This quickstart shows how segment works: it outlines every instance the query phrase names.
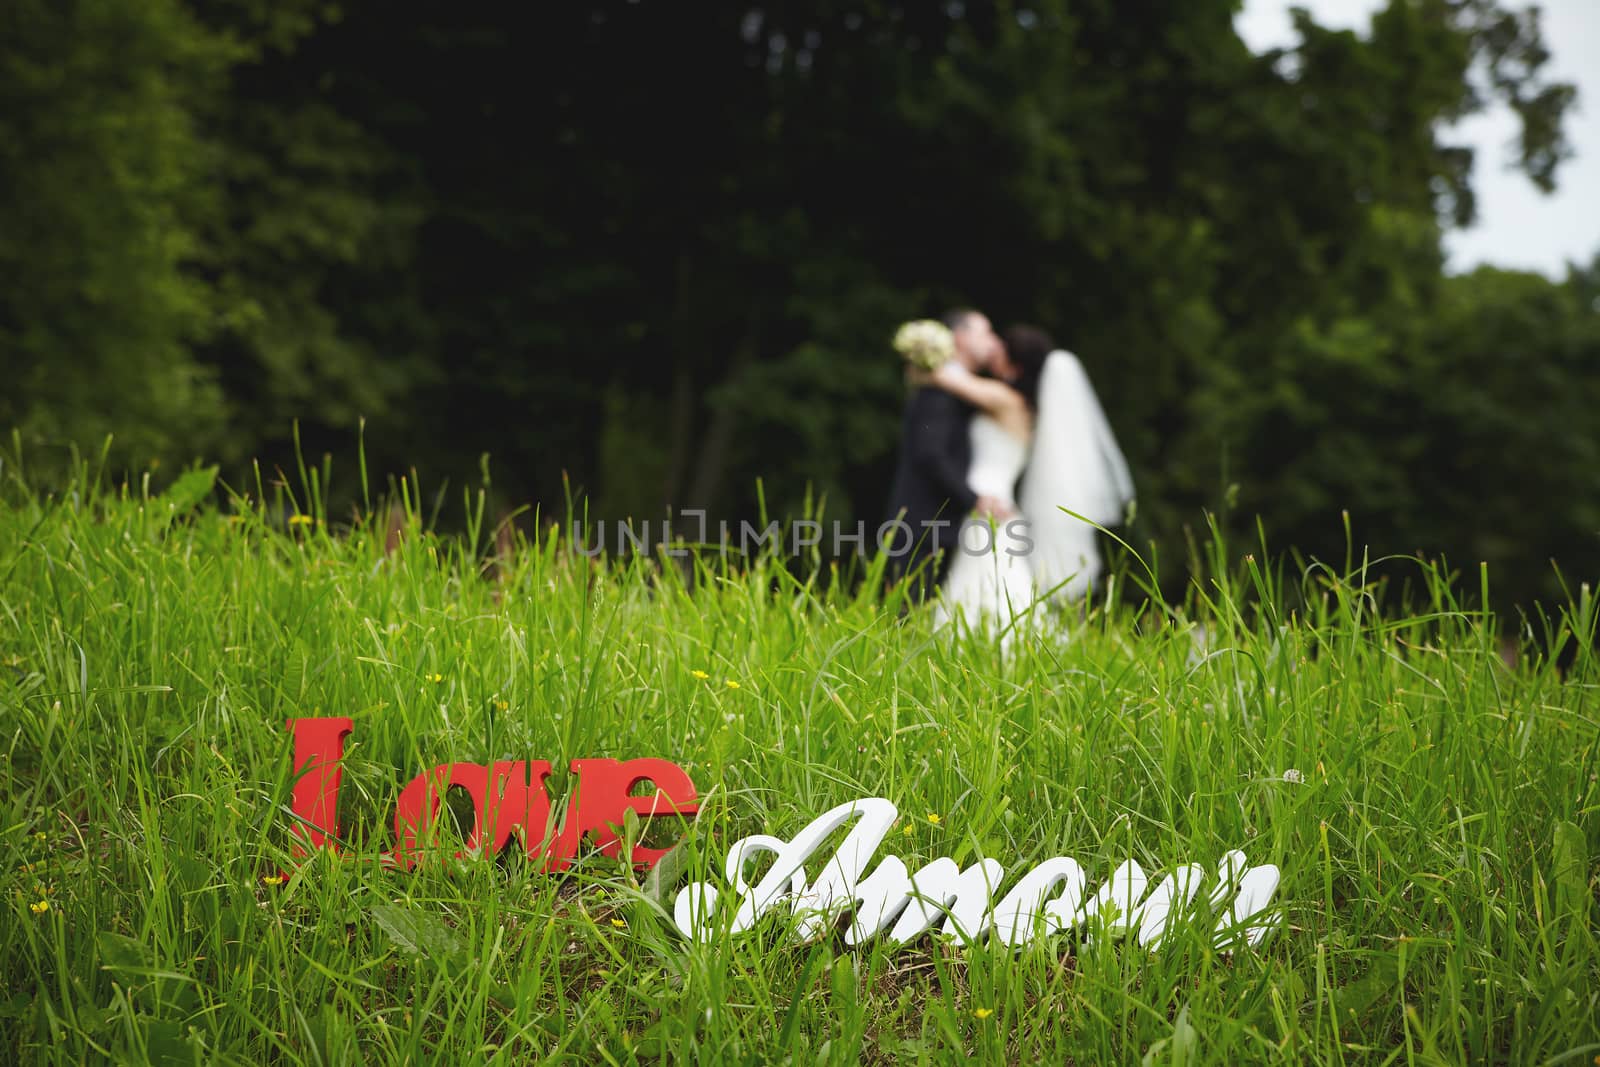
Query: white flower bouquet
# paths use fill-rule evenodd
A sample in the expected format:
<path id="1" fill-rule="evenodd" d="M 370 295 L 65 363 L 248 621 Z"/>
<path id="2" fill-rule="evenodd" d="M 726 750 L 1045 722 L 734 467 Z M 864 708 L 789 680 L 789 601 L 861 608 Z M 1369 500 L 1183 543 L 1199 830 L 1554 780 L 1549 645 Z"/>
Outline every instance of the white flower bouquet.
<path id="1" fill-rule="evenodd" d="M 955 356 L 954 338 L 950 329 L 942 323 L 934 320 L 915 320 L 901 325 L 895 334 L 893 346 L 909 364 L 930 371 L 935 370 Z"/>

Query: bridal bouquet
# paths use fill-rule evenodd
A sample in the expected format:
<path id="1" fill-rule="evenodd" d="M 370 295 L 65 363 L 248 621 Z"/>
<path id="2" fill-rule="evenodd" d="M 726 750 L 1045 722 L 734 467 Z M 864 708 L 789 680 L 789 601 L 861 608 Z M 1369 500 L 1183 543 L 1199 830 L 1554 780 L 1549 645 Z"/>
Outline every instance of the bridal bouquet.
<path id="1" fill-rule="evenodd" d="M 951 330 L 941 322 L 930 320 L 917 320 L 902 324 L 897 331 L 893 343 L 894 348 L 912 365 L 930 371 L 936 369 L 954 357 L 954 339 Z"/>

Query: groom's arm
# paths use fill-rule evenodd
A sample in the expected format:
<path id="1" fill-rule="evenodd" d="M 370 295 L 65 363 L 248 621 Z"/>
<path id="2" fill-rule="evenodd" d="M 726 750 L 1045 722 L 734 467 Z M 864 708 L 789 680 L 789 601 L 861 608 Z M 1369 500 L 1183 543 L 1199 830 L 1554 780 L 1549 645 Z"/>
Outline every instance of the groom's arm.
<path id="1" fill-rule="evenodd" d="M 911 456 L 913 465 L 944 492 L 954 508 L 954 514 L 945 516 L 958 521 L 974 509 L 978 498 L 968 485 L 966 465 L 951 447 L 951 443 L 967 432 L 968 413 L 958 399 L 935 387 L 916 390 L 910 401 L 912 425 Z"/>

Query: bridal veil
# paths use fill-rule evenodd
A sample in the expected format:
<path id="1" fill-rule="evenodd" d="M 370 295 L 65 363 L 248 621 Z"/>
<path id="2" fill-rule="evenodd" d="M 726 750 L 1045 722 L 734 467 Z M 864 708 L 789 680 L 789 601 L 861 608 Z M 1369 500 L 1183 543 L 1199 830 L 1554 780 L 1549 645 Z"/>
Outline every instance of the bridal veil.
<path id="1" fill-rule="evenodd" d="M 1127 464 L 1081 362 L 1072 353 L 1060 349 L 1048 355 L 1040 379 L 1032 456 L 1021 486 L 1019 504 L 1034 542 L 1031 558 L 1037 592 L 1076 599 L 1086 595 L 1102 569 L 1094 527 L 1061 509 L 1067 509 L 1103 527 L 1120 524 L 1135 493 Z"/>

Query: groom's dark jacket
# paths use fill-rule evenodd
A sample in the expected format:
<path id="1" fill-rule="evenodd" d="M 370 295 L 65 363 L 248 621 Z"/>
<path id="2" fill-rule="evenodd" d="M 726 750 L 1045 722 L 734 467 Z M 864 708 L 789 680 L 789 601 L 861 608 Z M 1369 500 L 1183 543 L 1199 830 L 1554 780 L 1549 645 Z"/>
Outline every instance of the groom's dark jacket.
<path id="1" fill-rule="evenodd" d="M 941 580 L 950 562 L 961 521 L 975 508 L 977 496 L 966 484 L 970 457 L 969 423 L 975 409 L 940 388 L 926 386 L 915 389 L 908 400 L 903 421 L 900 455 L 891 491 L 886 522 L 898 518 L 909 525 L 912 549 L 889 560 L 890 576 L 900 577 L 937 552 L 941 554 L 924 580 Z M 907 531 L 895 526 L 883 532 L 891 540 L 891 553 L 905 548 Z M 932 525 L 942 519 L 947 525 Z"/>

